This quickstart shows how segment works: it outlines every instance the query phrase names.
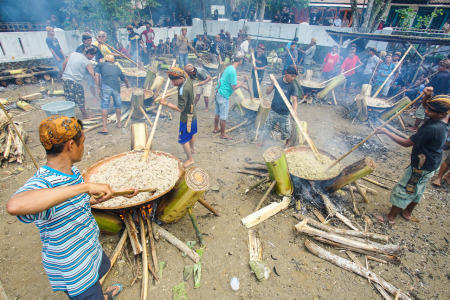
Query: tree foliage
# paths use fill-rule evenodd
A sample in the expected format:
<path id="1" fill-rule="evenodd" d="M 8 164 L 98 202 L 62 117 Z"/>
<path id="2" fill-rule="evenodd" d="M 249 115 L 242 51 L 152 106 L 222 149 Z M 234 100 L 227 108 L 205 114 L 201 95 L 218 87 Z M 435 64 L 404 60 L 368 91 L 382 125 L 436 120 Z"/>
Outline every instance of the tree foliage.
<path id="1" fill-rule="evenodd" d="M 353 30 L 357 32 L 370 33 L 374 32 L 379 24 L 383 16 L 386 12 L 392 0 L 368 0 L 366 6 L 362 23 L 360 24 L 361 14 L 357 9 L 357 0 L 351 0 L 351 5 L 353 20 Z"/>
<path id="2" fill-rule="evenodd" d="M 433 18 L 443 14 L 443 9 L 438 9 L 429 14 L 421 16 L 417 16 L 417 11 L 411 8 L 405 8 L 396 10 L 400 18 L 399 26 L 404 30 L 408 30 L 415 19 L 416 23 L 412 28 L 419 29 L 427 28 L 430 24 Z"/>

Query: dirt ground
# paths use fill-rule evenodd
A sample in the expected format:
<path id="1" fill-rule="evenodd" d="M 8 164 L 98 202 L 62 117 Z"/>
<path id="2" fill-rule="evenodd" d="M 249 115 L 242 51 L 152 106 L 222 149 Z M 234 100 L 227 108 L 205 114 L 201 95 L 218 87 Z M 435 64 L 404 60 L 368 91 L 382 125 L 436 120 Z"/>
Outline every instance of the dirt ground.
<path id="1" fill-rule="evenodd" d="M 242 194 L 246 187 L 256 182 L 257 178 L 235 172 L 244 167 L 246 157 L 261 161 L 263 152 L 271 145 L 283 146 L 280 141 L 268 142 L 259 150 L 253 141 L 255 130 L 252 124 L 230 132 L 234 139 L 226 141 L 213 136 L 214 105 L 208 113 L 203 112 L 204 104 L 201 99 L 198 106 L 198 132 L 196 140 L 195 166 L 204 168 L 211 177 L 211 186 L 219 186 L 219 191 L 208 190 L 204 199 L 220 212 L 220 217 L 215 216 L 198 203 L 193 207 L 206 243 L 202 267 L 201 287 L 195 290 L 192 277 L 185 283 L 189 299 L 383 299 L 367 280 L 333 265 L 311 254 L 304 246 L 305 236 L 294 232 L 294 225 L 299 222 L 293 218 L 294 207 L 282 212 L 256 226 L 264 246 L 263 255 L 272 271 L 268 280 L 259 283 L 249 267 L 248 231 L 239 220 L 250 214 L 263 195 L 265 189 L 255 189 L 246 195 Z M 368 227 L 370 231 L 389 235 L 393 243 L 402 245 L 401 266 L 368 261 L 371 270 L 415 299 L 449 299 L 449 206 L 449 185 L 437 188 L 429 184 L 422 201 L 414 212 L 420 223 L 407 222 L 399 217 L 393 227 L 377 224 Z M 8 199 L 36 170 L 27 156 L 24 166 L 13 164 L 1 170 L 0 185 L 2 191 L 0 201 L 0 281 L 9 299 L 67 299 L 63 293 L 52 292 L 41 262 L 41 243 L 36 226 L 23 224 L 6 212 L 5 206 Z M 339 157 L 372 131 L 367 124 L 355 123 L 351 126 L 351 117 L 345 117 L 346 107 L 353 99 L 352 95 L 337 93 L 339 107 L 325 104 L 299 105 L 299 118 L 308 122 L 308 130 L 317 147 Z M 410 149 L 404 149 L 385 137 L 382 145 L 374 136 L 366 147 L 361 147 L 342 162 L 347 165 L 365 156 L 373 157 L 377 165 L 375 174 L 397 180 L 408 165 Z M 167 242 L 161 239 L 157 244 L 158 259 L 167 263 L 160 284 L 149 283 L 148 299 L 172 299 L 172 287 L 182 282 L 184 265 L 193 265 L 192 261 Z M 109 136 L 99 135 L 96 130 L 86 134 L 84 159 L 76 165 L 82 170 L 104 157 L 130 150 L 130 129 L 124 130 L 109 124 Z M 16 120 L 22 122 L 30 137 L 28 145 L 41 166 L 45 163 L 45 152 L 38 139 L 38 124 L 46 116 L 39 106 L 61 98 L 46 98 L 32 103 L 35 108 L 30 112 L 23 112 L 13 109 Z M 154 149 L 169 152 L 184 161 L 185 156 L 181 146 L 177 143 L 178 113 L 174 113 L 174 120 L 160 119 L 154 142 Z M 134 276 L 126 258 L 122 254 L 107 279 L 104 286 L 119 282 L 124 285 L 124 290 L 116 299 L 139 299 L 141 280 L 130 286 Z M 376 190 L 378 195 L 369 195 L 370 203 L 366 204 L 357 194 L 359 210 L 366 216 L 375 212 L 386 213 L 390 207 L 388 190 L 365 182 L 364 184 Z M 170 232 L 184 242 L 197 240 L 189 217 L 185 216 L 179 223 L 163 226 Z M 353 214 L 350 195 L 345 193 L 341 196 L 332 195 L 332 200 L 351 221 L 364 228 L 364 217 Z M 117 235 L 101 234 L 101 242 L 107 254 L 111 255 L 119 239 Z M 235 111 L 231 111 L 228 127 L 241 123 L 244 119 Z M 2 98 L 16 98 L 18 89 L 8 89 L 0 94 Z M 231 277 L 240 278 L 240 289 L 236 292 L 230 288 Z M 309 203 L 302 203 L 302 213 L 314 218 Z M 98 104 L 93 104 L 90 92 L 86 90 L 89 108 L 98 108 Z M 347 259 L 344 253 L 317 242 L 325 248 Z M 27 93 L 39 91 L 39 86 L 26 85 Z M 371 177 L 392 187 L 392 181 Z M 274 194 L 265 203 L 282 200 Z M 332 220 L 333 225 L 343 228 L 342 223 Z M 131 248 L 128 244 L 128 251 L 133 260 Z M 18 90 L 24 95 L 24 86 Z M 365 258 L 358 255 L 361 262 Z"/>

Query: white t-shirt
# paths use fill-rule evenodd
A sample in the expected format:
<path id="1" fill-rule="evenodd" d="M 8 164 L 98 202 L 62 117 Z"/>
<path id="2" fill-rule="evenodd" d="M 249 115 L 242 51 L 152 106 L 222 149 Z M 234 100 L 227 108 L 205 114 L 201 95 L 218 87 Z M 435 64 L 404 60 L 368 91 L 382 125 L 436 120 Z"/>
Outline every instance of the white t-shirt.
<path id="1" fill-rule="evenodd" d="M 342 24 L 342 20 L 339 18 L 338 18 L 334 20 L 334 26 L 337 27 L 341 27 Z"/>
<path id="2" fill-rule="evenodd" d="M 240 51 L 244 52 L 245 54 L 249 52 L 249 42 L 250 41 L 246 40 L 245 41 L 241 43 L 240 47 Z"/>
<path id="3" fill-rule="evenodd" d="M 66 67 L 63 73 L 62 78 L 66 80 L 71 80 L 73 81 L 81 84 L 86 75 L 87 69 L 86 70 L 87 65 L 91 63 L 87 58 L 86 56 L 80 53 L 76 52 L 69 54 L 69 58 L 67 62 Z"/>

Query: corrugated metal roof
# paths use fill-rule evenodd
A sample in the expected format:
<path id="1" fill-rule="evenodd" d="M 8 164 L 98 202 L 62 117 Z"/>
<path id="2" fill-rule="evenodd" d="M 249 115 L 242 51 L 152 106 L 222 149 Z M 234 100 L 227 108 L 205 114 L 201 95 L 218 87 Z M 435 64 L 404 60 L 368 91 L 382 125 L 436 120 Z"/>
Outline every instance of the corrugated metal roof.
<path id="1" fill-rule="evenodd" d="M 391 42 L 409 42 L 413 44 L 422 44 L 443 45 L 450 45 L 450 39 L 448 34 L 446 37 L 438 38 L 440 37 L 428 37 L 414 36 L 392 35 L 383 34 L 367 33 L 345 32 L 330 30 L 325 30 L 338 44 L 340 36 L 347 37 L 353 39 L 358 37 L 369 40 Z"/>
<path id="2" fill-rule="evenodd" d="M 450 0 L 392 0 L 391 4 L 416 4 L 420 5 L 435 4 L 442 4 L 446 5 L 450 4 Z"/>

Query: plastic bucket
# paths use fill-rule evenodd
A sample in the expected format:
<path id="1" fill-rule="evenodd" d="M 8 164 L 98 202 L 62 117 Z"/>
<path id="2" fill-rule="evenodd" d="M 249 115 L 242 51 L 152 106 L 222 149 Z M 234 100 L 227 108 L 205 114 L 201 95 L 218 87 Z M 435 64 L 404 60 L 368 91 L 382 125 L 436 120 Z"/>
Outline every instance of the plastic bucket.
<path id="1" fill-rule="evenodd" d="M 56 101 L 58 102 L 54 102 L 43 105 L 42 108 L 45 112 L 47 116 L 48 117 L 54 115 L 63 115 L 69 117 L 75 117 L 75 103 L 70 101 Z"/>

